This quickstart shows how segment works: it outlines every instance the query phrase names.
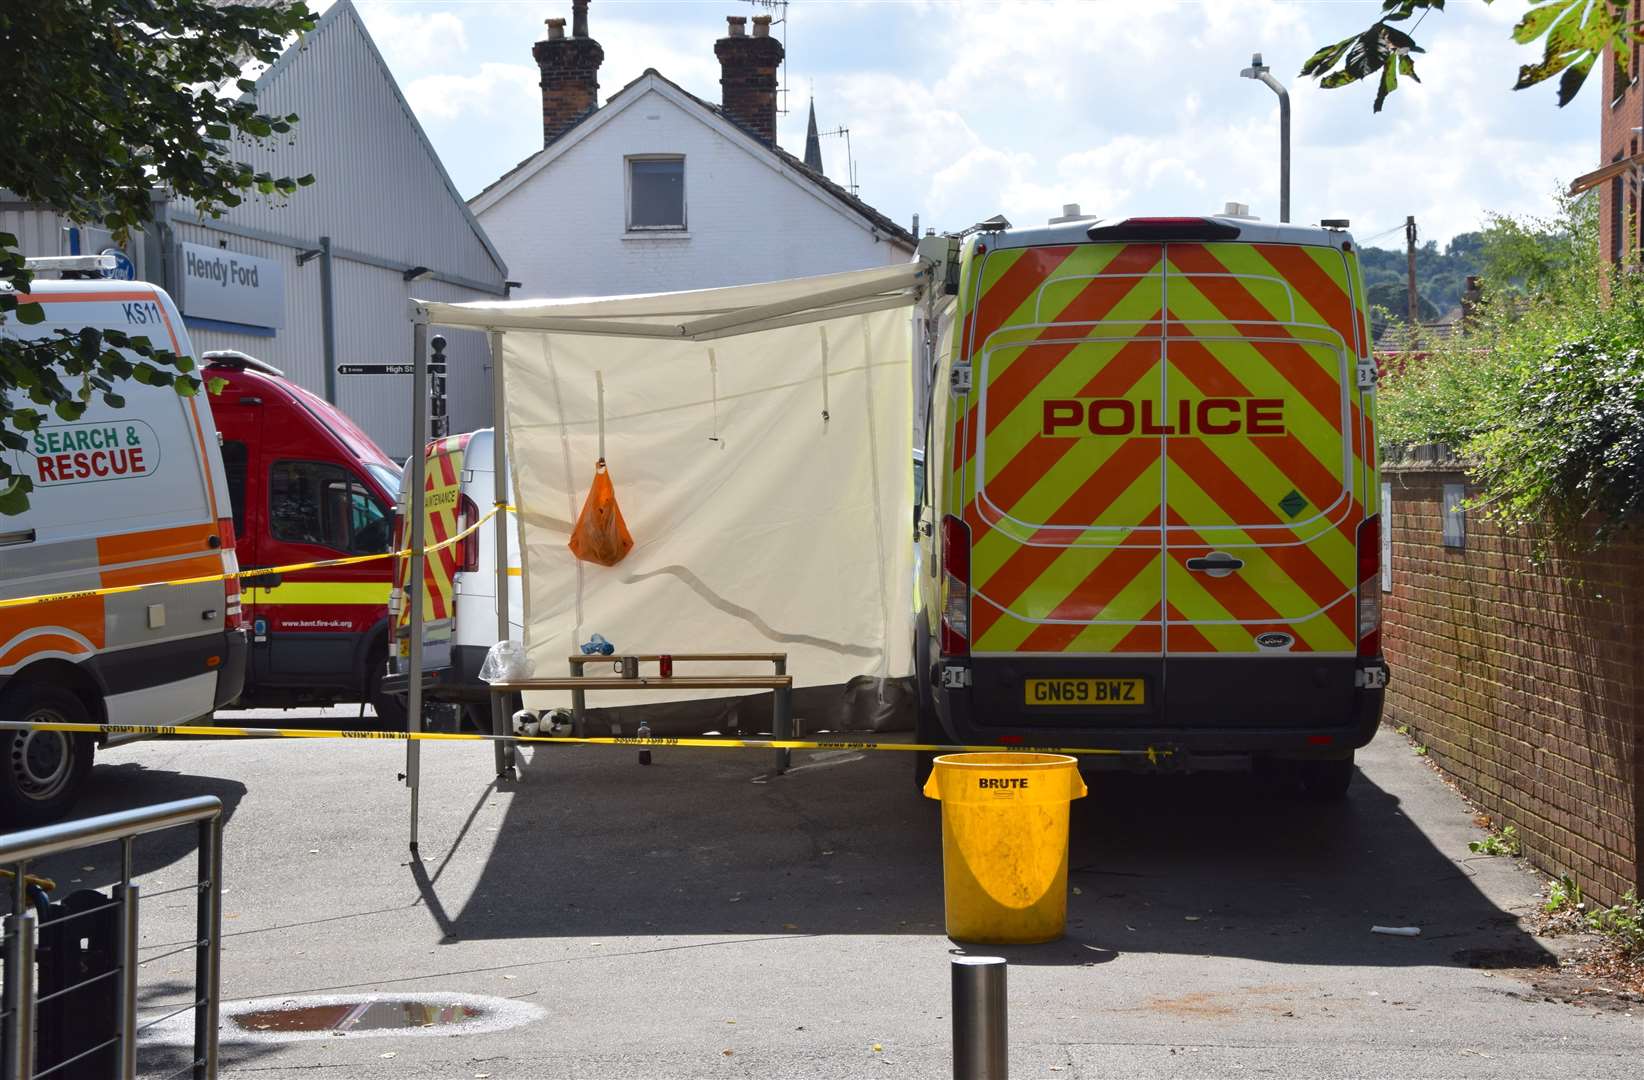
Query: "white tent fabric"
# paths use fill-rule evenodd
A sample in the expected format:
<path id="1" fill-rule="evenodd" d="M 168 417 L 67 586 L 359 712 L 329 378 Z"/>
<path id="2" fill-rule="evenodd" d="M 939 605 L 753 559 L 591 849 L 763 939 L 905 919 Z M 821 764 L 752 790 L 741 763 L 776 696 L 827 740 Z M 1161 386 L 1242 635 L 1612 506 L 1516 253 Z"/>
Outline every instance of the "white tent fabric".
<path id="1" fill-rule="evenodd" d="M 627 652 L 787 652 L 796 687 L 831 687 L 899 679 L 911 673 L 913 305 L 924 285 L 926 268 L 916 263 L 816 278 L 692 292 L 605 299 L 423 305 L 432 324 L 501 331 L 508 452 L 521 532 L 526 647 L 540 674 L 565 674 L 567 658 L 596 631 Z M 614 568 L 579 562 L 566 547 L 602 449 L 636 548 Z M 658 702 L 658 695 L 591 694 L 591 707 Z M 679 669 L 678 674 L 754 672 L 744 665 Z"/>

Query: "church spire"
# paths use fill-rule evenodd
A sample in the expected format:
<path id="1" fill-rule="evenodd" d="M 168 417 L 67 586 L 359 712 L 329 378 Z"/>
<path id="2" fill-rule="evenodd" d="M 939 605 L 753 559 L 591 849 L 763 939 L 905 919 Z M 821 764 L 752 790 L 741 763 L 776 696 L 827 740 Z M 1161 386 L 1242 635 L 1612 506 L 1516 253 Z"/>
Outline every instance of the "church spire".
<path id="1" fill-rule="evenodd" d="M 822 159 L 813 97 L 810 102 L 808 125 L 804 156 L 804 162 L 806 166 L 820 173 L 824 172 Z"/>

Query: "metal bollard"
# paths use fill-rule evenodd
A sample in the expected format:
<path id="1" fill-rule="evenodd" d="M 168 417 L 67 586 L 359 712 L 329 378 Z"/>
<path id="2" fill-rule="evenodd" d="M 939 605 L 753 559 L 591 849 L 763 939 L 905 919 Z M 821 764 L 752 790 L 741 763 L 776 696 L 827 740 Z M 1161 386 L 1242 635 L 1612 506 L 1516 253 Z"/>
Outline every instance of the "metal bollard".
<path id="1" fill-rule="evenodd" d="M 7 1057 L 4 1066 L 6 1080 L 30 1080 L 34 1073 L 34 1048 L 36 1003 L 35 976 L 37 933 L 35 913 L 24 906 L 7 918 L 4 1009 Z M 19 887 L 23 885 L 26 864 L 19 863 L 14 867 Z"/>
<path id="2" fill-rule="evenodd" d="M 979 956 L 957 956 L 951 958 L 953 1055 L 953 1080 L 1008 1080 L 1007 961 L 1001 957 Z"/>

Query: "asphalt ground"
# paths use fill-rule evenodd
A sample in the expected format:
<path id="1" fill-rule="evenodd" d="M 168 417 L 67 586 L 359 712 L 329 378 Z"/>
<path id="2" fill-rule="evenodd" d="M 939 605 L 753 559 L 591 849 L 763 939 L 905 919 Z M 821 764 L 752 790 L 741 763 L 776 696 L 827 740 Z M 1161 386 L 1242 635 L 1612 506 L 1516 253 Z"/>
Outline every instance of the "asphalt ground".
<path id="1" fill-rule="evenodd" d="M 959 948 L 943 935 L 939 806 L 914 794 L 907 753 L 797 753 L 791 774 L 771 776 L 769 751 L 657 751 L 648 769 L 627 748 L 555 747 L 526 750 L 521 780 L 498 787 L 486 744 L 425 745 L 420 860 L 410 857 L 402 743 L 300 740 L 162 741 L 121 748 L 101 756 L 84 814 L 209 792 L 227 806 L 224 1000 L 366 993 L 471 993 L 520 1001 L 529 1019 L 503 1031 L 443 1029 L 222 1044 L 225 1077 L 950 1077 L 949 958 Z M 1335 807 L 1308 806 L 1247 776 L 1096 776 L 1072 815 L 1070 925 L 1061 943 L 969 951 L 1008 957 L 1012 1077 L 1638 1077 L 1644 1056 L 1644 1015 L 1555 1001 L 1542 987 L 1553 945 L 1526 932 L 1539 881 L 1517 861 L 1470 855 L 1471 812 L 1397 736 L 1385 730 L 1365 752 L 1348 801 Z M 145 1021 L 189 1001 L 192 958 L 172 950 L 192 937 L 193 899 L 186 891 L 144 902 L 142 989 Z M 147 895 L 192 881 L 192 838 L 179 832 L 138 841 L 138 877 Z M 110 883 L 116 853 L 107 849 L 42 866 L 67 890 Z M 147 1045 L 140 1056 L 144 1075 L 161 1077 L 189 1061 L 186 1047 Z M 1416 939 L 1372 935 L 1372 924 L 1421 926 Z"/>

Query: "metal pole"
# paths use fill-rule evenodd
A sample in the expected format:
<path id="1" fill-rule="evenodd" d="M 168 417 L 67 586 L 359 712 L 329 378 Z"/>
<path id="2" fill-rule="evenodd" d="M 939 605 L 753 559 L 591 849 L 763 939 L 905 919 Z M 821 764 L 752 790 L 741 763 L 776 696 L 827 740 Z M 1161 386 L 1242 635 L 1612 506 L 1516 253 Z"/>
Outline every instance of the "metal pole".
<path id="1" fill-rule="evenodd" d="M 1007 962 L 1003 957 L 959 956 L 951 958 L 953 1065 L 954 1080 L 1008 1080 Z"/>
<path id="2" fill-rule="evenodd" d="M 793 739 L 794 735 L 792 730 L 791 685 L 787 688 L 779 688 L 774 692 L 773 705 L 773 737 L 778 740 Z M 791 750 L 780 749 L 776 751 L 776 770 L 778 774 L 785 774 L 791 763 Z M 774 673 L 779 676 L 787 674 L 786 659 L 777 659 L 774 663 Z"/>
<path id="3" fill-rule="evenodd" d="M 487 335 L 492 364 L 493 398 L 493 485 L 496 514 L 494 520 L 495 582 L 497 642 L 508 640 L 511 633 L 511 598 L 509 582 L 507 512 L 504 508 L 510 496 L 505 448 L 505 389 L 503 375 L 503 333 L 494 331 Z M 493 735 L 504 736 L 510 734 L 508 711 L 500 694 L 491 696 Z M 498 777 L 510 776 L 514 767 L 514 744 L 498 742 L 496 746 L 495 761 Z"/>
<path id="4" fill-rule="evenodd" d="M 328 403 L 336 404 L 336 360 L 333 285 L 333 260 L 330 236 L 322 236 L 319 241 L 320 255 L 322 340 L 324 367 L 324 396 Z"/>
<path id="5" fill-rule="evenodd" d="M 1280 107 L 1280 223 L 1289 223 L 1290 217 L 1290 99 L 1286 88 L 1267 71 L 1261 73 L 1261 80 L 1278 95 Z"/>
<path id="6" fill-rule="evenodd" d="M 1419 299 L 1417 286 L 1416 259 L 1417 228 L 1414 216 L 1407 216 L 1405 228 L 1407 243 L 1407 298 L 1408 312 L 1407 327 L 1417 327 L 1420 322 Z"/>
<path id="7" fill-rule="evenodd" d="M 222 850 L 222 820 L 220 815 L 197 823 L 197 842 L 199 847 L 197 877 L 199 892 L 197 899 L 196 993 L 194 1059 L 193 1072 L 194 1080 L 216 1080 L 218 1069 L 218 1036 L 220 993 L 221 897 L 223 865 Z"/>
<path id="8" fill-rule="evenodd" d="M 124 1080 L 136 1080 L 136 1012 L 139 940 L 139 887 L 127 879 L 121 890 L 121 921 L 119 931 L 120 975 L 120 988 L 117 1004 L 120 1052 L 119 1061 L 119 1076 Z"/>
<path id="9" fill-rule="evenodd" d="M 1290 220 L 1290 102 L 1287 88 L 1273 76 L 1270 69 L 1263 64 L 1261 53 L 1254 53 L 1250 67 L 1241 70 L 1241 76 L 1260 80 L 1278 96 L 1280 107 L 1280 221 L 1287 224 Z"/>
<path id="10" fill-rule="evenodd" d="M 8 1053 L 5 1068 L 5 1080 L 31 1080 L 34 1062 L 36 914 L 24 906 L 8 917 L 7 952 L 5 974 L 6 1041 Z M 24 869 L 19 865 L 16 869 L 21 881 Z"/>
<path id="11" fill-rule="evenodd" d="M 426 321 L 417 321 L 413 327 L 412 478 L 408 510 L 410 517 L 409 545 L 411 552 L 406 580 L 406 600 L 410 603 L 409 640 L 408 727 L 412 733 L 421 733 L 422 726 L 423 633 L 424 615 L 423 593 L 424 559 L 423 555 L 425 502 L 427 417 L 427 351 L 428 329 Z M 414 853 L 418 846 L 418 801 L 420 778 L 420 740 L 407 741 L 406 781 L 411 793 L 410 808 L 409 848 Z"/>

